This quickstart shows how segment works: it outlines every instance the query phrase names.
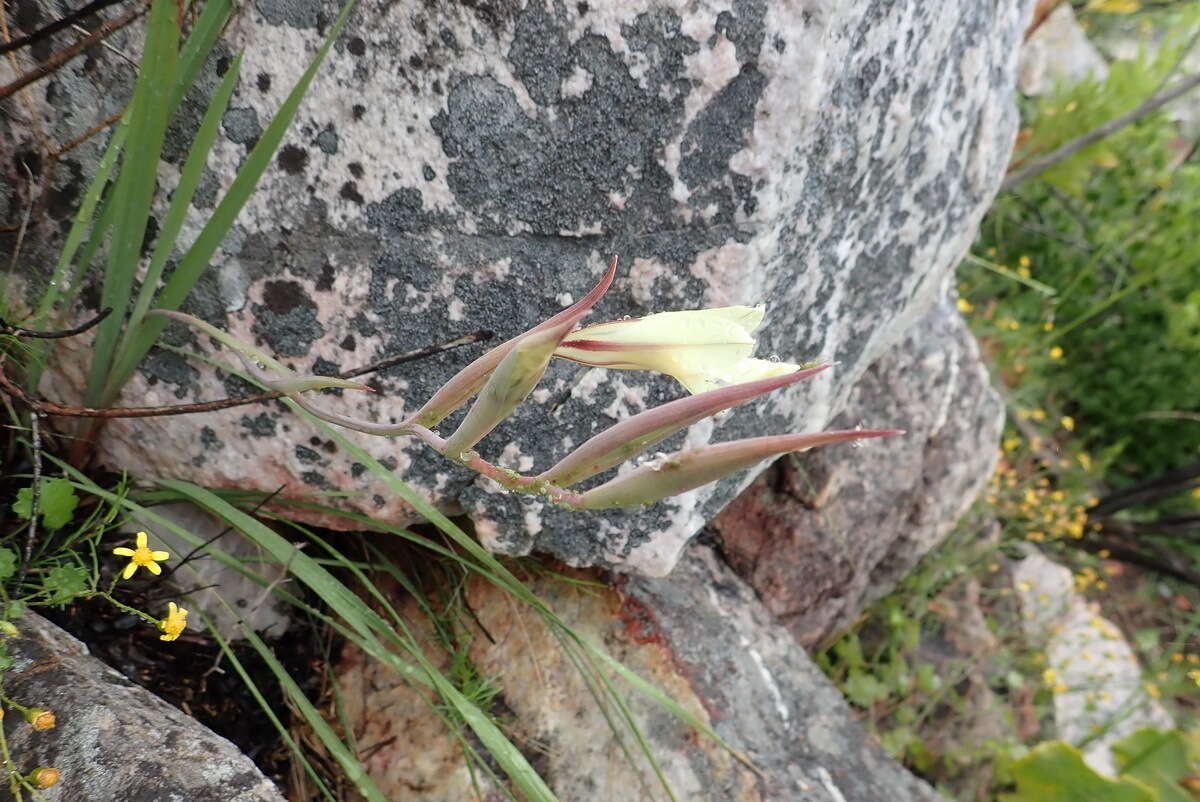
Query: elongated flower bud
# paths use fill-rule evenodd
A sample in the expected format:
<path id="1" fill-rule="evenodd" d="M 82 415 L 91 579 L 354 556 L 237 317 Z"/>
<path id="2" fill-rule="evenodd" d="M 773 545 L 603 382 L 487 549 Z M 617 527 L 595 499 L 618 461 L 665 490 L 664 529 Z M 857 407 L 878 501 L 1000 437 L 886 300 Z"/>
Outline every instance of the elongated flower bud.
<path id="1" fill-rule="evenodd" d="M 828 368 L 829 364 L 785 375 L 738 384 L 680 399 L 641 413 L 613 426 L 588 440 L 550 469 L 537 478 L 564 487 L 577 483 L 637 455 L 687 426 L 723 410 L 745 403 L 764 394 L 812 376 Z"/>
<path id="2" fill-rule="evenodd" d="M 852 430 L 770 436 L 740 440 L 688 450 L 664 456 L 582 494 L 582 507 L 594 510 L 644 505 L 702 486 L 771 457 L 832 443 L 904 433 L 898 430 Z"/>
<path id="3" fill-rule="evenodd" d="M 477 443 L 524 401 L 543 376 L 554 351 L 564 334 L 575 324 L 569 321 L 556 328 L 528 334 L 511 349 L 492 373 L 460 426 L 446 442 L 444 454 L 454 460 Z"/>
<path id="4" fill-rule="evenodd" d="M 618 260 L 614 256 L 609 267 L 598 283 L 584 298 L 546 321 L 490 350 L 465 367 L 431 397 L 413 417 L 411 422 L 421 426 L 432 427 L 450 414 L 483 388 L 489 376 L 516 345 L 530 334 L 559 326 L 569 320 L 573 321 L 567 331 L 583 318 L 605 293 L 615 277 Z"/>

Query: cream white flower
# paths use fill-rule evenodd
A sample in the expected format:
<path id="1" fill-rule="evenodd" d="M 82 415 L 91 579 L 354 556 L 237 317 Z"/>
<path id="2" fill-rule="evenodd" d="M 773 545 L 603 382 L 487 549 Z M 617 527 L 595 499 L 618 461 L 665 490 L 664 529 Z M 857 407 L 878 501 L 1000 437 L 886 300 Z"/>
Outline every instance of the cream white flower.
<path id="1" fill-rule="evenodd" d="M 796 364 L 751 358 L 756 342 L 751 334 L 763 321 L 765 306 L 738 306 L 692 311 L 668 312 L 588 326 L 566 336 L 555 352 L 555 356 L 584 364 L 615 369 L 652 370 L 673 376 L 690 392 L 695 394 L 725 386 L 788 374 L 801 369 Z"/>

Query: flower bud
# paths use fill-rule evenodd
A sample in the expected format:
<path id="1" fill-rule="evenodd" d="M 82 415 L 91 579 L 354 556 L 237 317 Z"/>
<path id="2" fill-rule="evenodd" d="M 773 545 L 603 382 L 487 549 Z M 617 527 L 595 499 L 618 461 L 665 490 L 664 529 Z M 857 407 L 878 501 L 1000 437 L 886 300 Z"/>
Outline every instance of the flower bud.
<path id="1" fill-rule="evenodd" d="M 581 499 L 583 508 L 596 510 L 647 504 L 702 486 L 771 457 L 831 443 L 903 433 L 895 430 L 852 430 L 770 436 L 746 439 L 702 447 L 666 455 L 582 494 Z"/>
<path id="2" fill-rule="evenodd" d="M 56 724 L 56 718 L 53 712 L 42 708 L 32 708 L 25 711 L 24 715 L 28 723 L 32 726 L 34 730 L 48 730 L 54 728 Z"/>
<path id="3" fill-rule="evenodd" d="M 515 409 L 530 393 L 544 374 L 554 351 L 565 332 L 563 325 L 556 328 L 527 335 L 507 354 L 494 371 L 460 426 L 446 442 L 444 454 L 451 458 L 456 458 L 476 444 Z"/>
<path id="4" fill-rule="evenodd" d="M 411 422 L 421 426 L 432 427 L 454 411 L 484 387 L 490 375 L 514 347 L 528 336 L 534 333 L 557 327 L 570 320 L 567 332 L 583 318 L 605 293 L 615 277 L 618 259 L 614 257 L 605 273 L 595 287 L 581 300 L 530 330 L 490 350 L 465 367 L 431 397 L 413 417 Z"/>
<path id="5" fill-rule="evenodd" d="M 38 789 L 47 789 L 57 784 L 60 779 L 60 773 L 57 769 L 50 767 L 40 767 L 33 770 L 27 777 L 28 781 Z"/>
<path id="6" fill-rule="evenodd" d="M 613 426 L 588 440 L 537 478 L 563 487 L 569 486 L 610 468 L 650 448 L 683 428 L 723 410 L 745 403 L 766 393 L 814 375 L 828 368 L 828 364 L 786 375 L 738 384 L 680 399 L 640 413 Z"/>

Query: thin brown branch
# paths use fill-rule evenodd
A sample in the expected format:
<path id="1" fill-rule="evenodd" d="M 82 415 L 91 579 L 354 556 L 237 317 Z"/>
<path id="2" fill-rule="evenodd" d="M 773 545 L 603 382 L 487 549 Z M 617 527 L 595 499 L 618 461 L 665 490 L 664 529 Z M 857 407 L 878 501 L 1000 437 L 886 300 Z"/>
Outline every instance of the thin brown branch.
<path id="1" fill-rule="evenodd" d="M 4 86 L 0 87 L 0 99 L 4 99 L 54 72 L 82 52 L 102 41 L 116 31 L 127 25 L 146 12 L 147 5 L 143 3 L 136 8 L 120 16 L 106 22 L 90 34 L 72 45 L 56 53 L 48 59 Z"/>
<path id="2" fill-rule="evenodd" d="M 1200 589 L 1200 574 L 1116 542 L 1088 538 L 1078 543 L 1085 550 L 1095 553 L 1105 552 L 1108 557 L 1129 564 L 1149 569 L 1161 574 L 1190 584 Z"/>
<path id="3" fill-rule="evenodd" d="M 1200 461 L 1196 461 L 1159 476 L 1109 494 L 1088 511 L 1091 518 L 1101 518 L 1138 504 L 1147 503 L 1177 493 L 1190 487 L 1200 478 Z"/>
<path id="4" fill-rule="evenodd" d="M 1183 78 L 1173 87 L 1156 94 L 1134 109 L 1061 146 L 1050 153 L 1009 174 L 1001 184 L 1000 191 L 1008 191 L 1027 180 L 1035 178 L 1053 167 L 1119 130 L 1141 120 L 1171 101 L 1200 85 L 1200 72 Z"/>
<path id="5" fill-rule="evenodd" d="M 49 24 L 24 36 L 0 44 L 0 56 L 33 44 L 79 22 L 89 16 L 122 0 L 94 0 L 84 6 Z"/>
<path id="6" fill-rule="evenodd" d="M 209 412 L 277 399 L 283 396 L 277 392 L 264 392 L 249 396 L 195 403 L 150 407 L 99 408 L 68 406 L 32 397 L 5 373 L 0 361 L 0 389 L 29 407 L 46 415 L 65 417 L 78 417 L 108 419 L 113 418 L 144 418 Z M 493 332 L 481 330 L 444 343 L 433 345 L 380 360 L 339 374 L 337 378 L 350 378 L 378 371 L 491 338 Z"/>

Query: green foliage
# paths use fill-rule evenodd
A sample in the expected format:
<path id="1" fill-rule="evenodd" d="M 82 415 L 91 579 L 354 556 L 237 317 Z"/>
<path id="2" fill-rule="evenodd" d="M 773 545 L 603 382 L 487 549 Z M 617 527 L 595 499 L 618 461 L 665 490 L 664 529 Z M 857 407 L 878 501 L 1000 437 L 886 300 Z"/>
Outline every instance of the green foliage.
<path id="1" fill-rule="evenodd" d="M 1200 22 L 1200 11 L 1193 7 L 1172 16 L 1170 23 L 1165 26 L 1165 38 L 1151 51 L 1142 51 L 1136 59 L 1111 61 L 1105 81 L 1089 79 L 1077 83 L 1060 85 L 1052 94 L 1027 101 L 1022 116 L 1029 121 L 1025 136 L 1014 154 L 1013 163 L 1018 166 L 1046 154 L 1071 141 L 1132 110 L 1162 87 L 1173 74 L 1186 47 L 1193 27 Z M 1084 192 L 1095 168 L 1110 169 L 1121 164 L 1125 152 L 1138 137 L 1127 129 L 1099 141 L 1053 167 L 1043 174 L 1040 180 L 1074 196 Z"/>
<path id="2" fill-rule="evenodd" d="M 39 513 L 45 526 L 50 529 L 62 528 L 72 520 L 79 500 L 69 480 L 62 478 L 41 481 L 39 499 Z M 19 489 L 17 499 L 12 505 L 13 512 L 21 518 L 28 520 L 32 517 L 32 486 Z"/>
<path id="3" fill-rule="evenodd" d="M 1098 774 L 1085 763 L 1079 750 L 1061 741 L 1052 741 L 1040 745 L 1014 764 L 1013 771 L 1017 787 L 1016 793 L 1002 796 L 1003 802 L 1156 802 L 1156 796 L 1148 787 L 1134 779 L 1126 778 L 1111 779 Z"/>
<path id="4" fill-rule="evenodd" d="M 1125 136 L 1110 143 L 1118 161 L 1112 168 L 1091 170 L 1088 181 L 1076 192 L 1065 192 L 1041 181 L 1020 188 L 1019 195 L 1000 198 L 984 224 L 977 250 L 1011 271 L 1022 271 L 1053 290 L 1048 295 L 967 262 L 961 272 L 961 293 L 974 309 L 970 321 L 1020 405 L 1058 410 L 1076 420 L 1075 437 L 1084 449 L 1110 455 L 1116 471 L 1108 478 L 1115 484 L 1158 475 L 1192 460 L 1200 450 L 1200 421 L 1187 418 L 1198 411 L 1194 371 L 1200 355 L 1200 240 L 1195 235 L 1195 220 L 1200 218 L 1200 164 L 1176 164 L 1171 149 L 1173 125 L 1159 114 L 1128 130 Z"/>
<path id="5" fill-rule="evenodd" d="M 1180 784 L 1181 780 L 1195 773 L 1198 768 L 1190 754 L 1192 746 L 1184 734 L 1176 730 L 1166 731 L 1142 729 L 1113 745 L 1112 752 L 1121 775 L 1134 778 L 1153 790 L 1159 802 L 1195 802 L 1195 798 Z"/>
<path id="6" fill-rule="evenodd" d="M 56 565 L 48 571 L 43 582 L 43 589 L 48 595 L 50 604 L 64 604 L 71 601 L 76 597 L 84 593 L 90 587 L 90 578 L 88 573 L 80 566 L 73 564 Z"/>

